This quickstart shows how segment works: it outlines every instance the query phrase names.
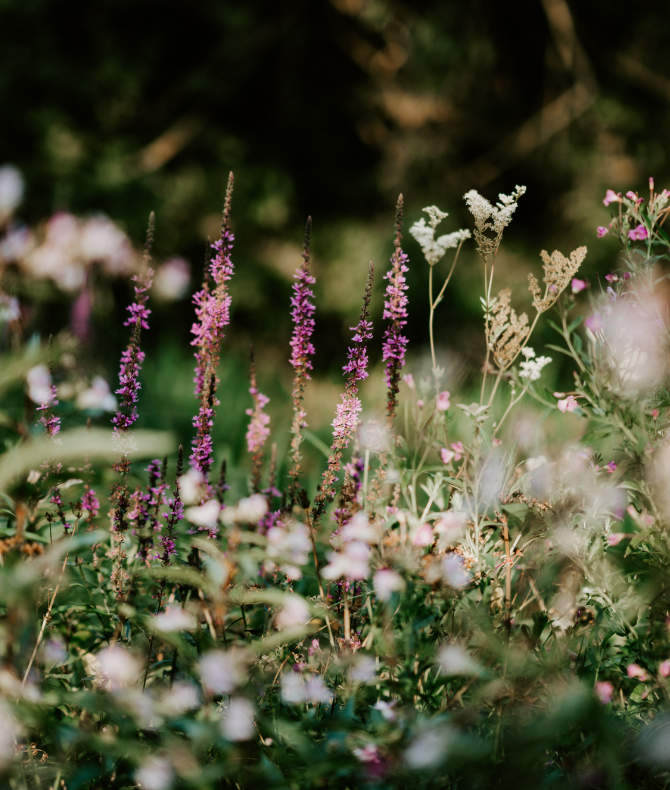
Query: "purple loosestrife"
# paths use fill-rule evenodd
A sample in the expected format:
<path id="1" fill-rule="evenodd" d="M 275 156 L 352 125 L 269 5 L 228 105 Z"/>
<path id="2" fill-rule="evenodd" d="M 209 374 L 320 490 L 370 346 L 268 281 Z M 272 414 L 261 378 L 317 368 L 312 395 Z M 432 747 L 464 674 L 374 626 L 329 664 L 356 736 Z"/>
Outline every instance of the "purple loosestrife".
<path id="1" fill-rule="evenodd" d="M 50 385 L 50 399 L 37 407 L 37 411 L 42 412 L 39 421 L 45 428 L 48 435 L 54 437 L 60 432 L 61 426 L 60 418 L 53 413 L 52 408 L 59 404 L 56 385 Z"/>
<path id="2" fill-rule="evenodd" d="M 408 288 L 404 274 L 408 271 L 408 256 L 402 251 L 402 227 L 403 197 L 401 193 L 398 198 L 396 209 L 394 250 L 391 260 L 391 265 L 385 276 L 387 281 L 383 313 L 383 319 L 388 322 L 384 333 L 382 359 L 386 363 L 385 370 L 387 386 L 387 411 L 390 422 L 394 418 L 396 409 L 400 372 L 404 365 L 408 339 L 404 334 L 408 316 L 406 292 Z"/>
<path id="3" fill-rule="evenodd" d="M 184 509 L 179 486 L 179 479 L 183 472 L 183 446 L 179 445 L 174 488 L 174 497 L 167 499 L 168 510 L 163 515 L 165 522 L 165 528 L 162 532 L 161 537 L 162 552 L 161 561 L 164 566 L 169 565 L 171 557 L 177 554 L 175 538 L 175 528 L 178 523 L 184 516 Z"/>
<path id="4" fill-rule="evenodd" d="M 195 434 L 192 444 L 191 465 L 207 477 L 213 461 L 212 432 L 215 408 L 219 403 L 216 393 L 219 382 L 217 374 L 224 331 L 230 320 L 231 297 L 228 284 L 234 273 L 234 267 L 231 256 L 234 243 L 234 235 L 230 227 L 230 213 L 233 185 L 233 174 L 229 173 L 220 238 L 211 246 L 214 251 L 201 289 L 194 296 L 196 320 L 192 326 L 193 339 L 190 344 L 196 347 L 195 356 L 196 362 L 194 382 L 196 395 L 200 401 L 199 410 L 193 419 Z"/>
<path id="5" fill-rule="evenodd" d="M 290 363 L 294 370 L 292 393 L 293 417 L 291 428 L 292 436 L 290 450 L 291 465 L 289 472 L 289 507 L 296 498 L 301 468 L 301 456 L 300 447 L 302 440 L 302 431 L 307 426 L 304 404 L 304 391 L 307 380 L 311 379 L 310 372 L 313 368 L 312 359 L 315 349 L 311 339 L 315 325 L 314 315 L 315 307 L 313 302 L 314 296 L 312 287 L 315 283 L 315 277 L 311 274 L 310 255 L 311 217 L 308 217 L 305 230 L 305 237 L 302 263 L 295 272 L 291 300 L 291 315 L 293 326 L 293 331 L 290 343 L 291 350 Z"/>
<path id="6" fill-rule="evenodd" d="M 264 408 L 269 402 L 269 398 L 259 391 L 257 387 L 255 361 L 252 351 L 250 370 L 250 386 L 249 391 L 253 400 L 253 408 L 245 410 L 250 419 L 246 435 L 247 447 L 252 459 L 252 472 L 251 487 L 253 492 L 258 492 L 260 485 L 261 470 L 263 458 L 263 447 L 270 434 L 270 416 L 264 412 Z"/>
<path id="7" fill-rule="evenodd" d="M 359 383 L 368 377 L 367 366 L 368 362 L 367 343 L 372 337 L 372 324 L 368 317 L 373 281 L 374 264 L 370 263 L 359 323 L 352 330 L 352 342 L 347 351 L 347 362 L 343 368 L 345 379 L 345 389 L 337 406 L 336 415 L 333 421 L 333 435 L 327 467 L 322 474 L 322 479 L 312 509 L 312 515 L 314 519 L 319 517 L 327 505 L 335 496 L 335 485 L 341 465 L 343 452 L 348 446 L 356 431 L 362 406 L 358 396 Z"/>

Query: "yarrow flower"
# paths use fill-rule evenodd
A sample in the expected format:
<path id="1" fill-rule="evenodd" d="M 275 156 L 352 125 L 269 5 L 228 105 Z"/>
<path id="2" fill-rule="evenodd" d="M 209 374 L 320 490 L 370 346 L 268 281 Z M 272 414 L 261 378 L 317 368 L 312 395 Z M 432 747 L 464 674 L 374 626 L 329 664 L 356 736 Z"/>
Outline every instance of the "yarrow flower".
<path id="1" fill-rule="evenodd" d="M 597 238 L 601 238 L 608 234 L 609 230 L 606 226 L 598 226 L 596 230 Z"/>
<path id="2" fill-rule="evenodd" d="M 520 378 L 535 381 L 540 378 L 542 369 L 552 361 L 552 357 L 544 356 L 536 357 L 535 352 L 531 347 L 527 346 L 520 351 L 526 357 L 520 364 L 520 370 L 519 374 Z"/>
<path id="3" fill-rule="evenodd" d="M 391 266 L 385 275 L 387 282 L 383 313 L 383 319 L 388 321 L 384 334 L 382 350 L 382 359 L 386 364 L 385 372 L 387 385 L 387 410 L 389 418 L 393 419 L 396 407 L 400 371 L 404 365 L 408 339 L 404 334 L 404 329 L 407 323 L 407 297 L 405 292 L 409 289 L 404 275 L 408 270 L 407 264 L 409 259 L 401 248 L 402 238 L 401 230 L 402 220 L 403 198 L 402 193 L 398 199 L 396 210 L 396 232 L 394 242 L 394 250 L 391 260 Z"/>
<path id="4" fill-rule="evenodd" d="M 462 242 L 471 237 L 469 229 L 461 229 L 435 238 L 435 230 L 442 220 L 449 215 L 435 206 L 430 206 L 422 209 L 428 216 L 428 224 L 423 217 L 410 227 L 410 233 L 419 244 L 426 260 L 430 266 L 436 265 L 444 256 L 448 249 L 457 248 Z"/>

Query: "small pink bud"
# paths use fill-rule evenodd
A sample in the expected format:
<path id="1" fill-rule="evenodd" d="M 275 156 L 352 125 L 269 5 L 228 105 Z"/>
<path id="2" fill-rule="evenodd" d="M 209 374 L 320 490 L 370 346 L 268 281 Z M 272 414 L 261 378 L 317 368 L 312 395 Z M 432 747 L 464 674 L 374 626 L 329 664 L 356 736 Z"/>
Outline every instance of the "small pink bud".
<path id="1" fill-rule="evenodd" d="M 649 177 L 649 191 L 652 192 L 653 192 L 654 188 L 654 179 L 653 177 Z"/>
<path id="2" fill-rule="evenodd" d="M 629 199 L 633 201 L 637 201 L 639 197 L 636 193 L 630 190 L 628 191 L 627 191 L 625 196 Z"/>
<path id="3" fill-rule="evenodd" d="M 606 704 L 610 703 L 613 697 L 614 689 L 613 685 L 607 681 L 599 681 L 595 683 L 595 691 L 596 695 L 602 704 Z"/>
<path id="4" fill-rule="evenodd" d="M 659 672 L 662 677 L 667 678 L 670 676 L 670 659 L 667 659 L 659 664 Z"/>
<path id="5" fill-rule="evenodd" d="M 450 405 L 450 391 L 442 391 L 437 395 L 436 402 L 436 407 L 438 411 L 445 411 L 449 409 Z"/>
<path id="6" fill-rule="evenodd" d="M 615 461 L 611 460 L 611 461 L 607 463 L 606 468 L 609 473 L 613 473 L 617 470 L 617 465 Z"/>
<path id="7" fill-rule="evenodd" d="M 605 275 L 605 280 L 609 283 L 616 282 L 618 281 L 618 277 L 616 274 L 612 273 L 607 273 L 609 274 Z"/>
<path id="8" fill-rule="evenodd" d="M 637 678 L 643 682 L 648 679 L 648 675 L 646 671 L 639 665 L 635 663 L 630 663 L 627 668 L 627 674 L 629 678 Z"/>
<path id="9" fill-rule="evenodd" d="M 578 402 L 573 395 L 569 395 L 565 398 L 559 399 L 557 403 L 557 408 L 563 413 L 570 412 L 574 412 L 578 407 Z"/>
<path id="10" fill-rule="evenodd" d="M 571 282 L 571 290 L 573 294 L 579 293 L 587 288 L 588 283 L 584 280 L 577 278 L 573 278 Z"/>
<path id="11" fill-rule="evenodd" d="M 609 230 L 608 227 L 604 226 L 598 226 L 596 230 L 597 238 L 601 238 L 608 234 Z"/>

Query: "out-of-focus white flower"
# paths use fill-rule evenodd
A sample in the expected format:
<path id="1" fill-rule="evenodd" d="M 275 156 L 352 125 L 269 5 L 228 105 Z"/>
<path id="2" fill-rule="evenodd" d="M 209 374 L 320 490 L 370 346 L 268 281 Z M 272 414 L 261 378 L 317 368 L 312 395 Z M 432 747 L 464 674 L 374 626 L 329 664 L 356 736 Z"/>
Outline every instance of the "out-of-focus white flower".
<path id="1" fill-rule="evenodd" d="M 246 659 L 244 654 L 238 650 L 232 649 L 228 651 L 214 650 L 207 653 L 199 660 L 199 671 L 203 685 L 208 692 L 215 694 L 226 694 L 230 693 L 245 680 L 246 672 Z"/>
<path id="2" fill-rule="evenodd" d="M 174 772 L 171 763 L 167 758 L 156 755 L 149 755 L 142 763 L 135 773 L 135 779 L 142 790 L 168 790 L 172 787 L 174 779 Z"/>
<path id="3" fill-rule="evenodd" d="M 78 244 L 79 255 L 86 263 L 99 262 L 107 273 L 113 276 L 128 274 L 133 268 L 134 258 L 132 246 L 129 239 L 123 231 L 105 215 L 100 215 L 80 221 Z"/>
<path id="4" fill-rule="evenodd" d="M 267 512 L 268 508 L 266 497 L 261 494 L 254 494 L 238 501 L 236 508 L 236 517 L 239 521 L 251 524 L 257 524 Z"/>
<path id="5" fill-rule="evenodd" d="M 412 530 L 411 537 L 411 541 L 414 546 L 421 547 L 426 547 L 432 545 L 434 538 L 434 534 L 433 529 L 429 523 L 423 523 L 418 525 Z"/>
<path id="6" fill-rule="evenodd" d="M 68 658 L 68 654 L 66 646 L 63 640 L 58 634 L 44 641 L 40 650 L 40 656 L 43 663 L 48 666 L 58 666 L 64 664 Z"/>
<path id="7" fill-rule="evenodd" d="M 465 587 L 470 581 L 470 576 L 465 568 L 464 563 L 461 557 L 454 553 L 449 553 L 443 559 L 441 564 L 442 576 L 444 582 L 453 588 L 458 589 Z"/>
<path id="8" fill-rule="evenodd" d="M 370 548 L 365 542 L 353 540 L 344 544 L 342 551 L 338 552 L 329 552 L 327 556 L 330 562 L 322 569 L 322 575 L 325 579 L 332 580 L 343 577 L 354 580 L 366 579 L 369 575 L 369 566 Z"/>
<path id="9" fill-rule="evenodd" d="M 379 539 L 379 531 L 377 527 L 370 524 L 368 517 L 364 511 L 358 511 L 347 524 L 345 524 L 340 532 L 340 536 L 343 542 L 356 540 L 371 544 L 377 543 Z"/>
<path id="10" fill-rule="evenodd" d="M 186 508 L 184 515 L 186 520 L 199 527 L 206 529 L 213 530 L 217 528 L 221 506 L 217 499 L 211 499 L 201 505 Z"/>
<path id="11" fill-rule="evenodd" d="M 141 674 L 141 665 L 139 660 L 126 649 L 117 644 L 113 644 L 95 654 L 95 660 L 91 665 L 95 679 L 103 687 L 113 691 L 130 687 L 137 683 Z"/>
<path id="12" fill-rule="evenodd" d="M 21 727 L 8 704 L 4 700 L 0 699 L 0 768 L 3 768 L 10 763 L 15 754 L 16 746 L 16 740 L 21 734 Z"/>
<path id="13" fill-rule="evenodd" d="M 434 530 L 438 536 L 438 549 L 443 550 L 457 543 L 464 534 L 466 523 L 466 515 L 463 511 L 449 510 L 442 515 L 434 524 Z"/>
<path id="14" fill-rule="evenodd" d="M 4 165 L 0 167 L 0 221 L 3 221 L 10 217 L 23 198 L 24 190 L 24 180 L 19 170 L 15 167 L 11 165 Z"/>
<path id="15" fill-rule="evenodd" d="M 383 601 L 390 600 L 392 593 L 398 591 L 402 591 L 405 586 L 404 578 L 394 570 L 387 568 L 383 568 L 375 572 L 373 579 L 373 584 L 375 592 L 378 598 Z"/>
<path id="16" fill-rule="evenodd" d="M 93 377 L 93 379 L 90 387 L 82 391 L 77 395 L 76 402 L 77 408 L 84 410 L 116 411 L 117 403 L 116 399 L 112 393 L 106 380 L 100 376 Z"/>
<path id="17" fill-rule="evenodd" d="M 42 363 L 28 370 L 26 377 L 28 388 L 28 397 L 35 403 L 39 405 L 51 402 L 53 397 L 51 389 L 52 380 L 48 367 Z"/>
<path id="18" fill-rule="evenodd" d="M 241 697 L 232 697 L 224 709 L 221 721 L 221 729 L 222 733 L 227 740 L 234 741 L 241 741 L 248 740 L 254 736 L 254 708 L 251 702 L 245 698 Z"/>
<path id="19" fill-rule="evenodd" d="M 182 258 L 171 258 L 158 267 L 154 277 L 152 290 L 154 295 L 160 300 L 167 301 L 174 301 L 183 297 L 187 292 L 190 281 L 190 268 L 188 262 Z"/>
<path id="20" fill-rule="evenodd" d="M 310 611 L 308 606 L 304 599 L 298 595 L 291 594 L 285 598 L 282 608 L 276 618 L 277 627 L 281 629 L 304 625 L 310 621 Z"/>
<path id="21" fill-rule="evenodd" d="M 281 692 L 282 700 L 288 704 L 301 704 L 307 702 L 314 704 L 326 704 L 332 701 L 332 694 L 325 684 L 320 675 L 311 675 L 306 678 L 295 672 L 287 672 L 282 676 L 281 685 Z"/>
<path id="22" fill-rule="evenodd" d="M 158 711 L 165 716 L 179 716 L 188 711 L 197 708 L 200 704 L 200 698 L 198 690 L 194 684 L 189 682 L 175 682 L 171 689 L 167 689 L 160 699 L 157 706 Z"/>
<path id="23" fill-rule="evenodd" d="M 391 439 L 389 431 L 384 422 L 373 417 L 362 420 L 358 435 L 360 448 L 363 452 L 367 450 L 374 453 L 380 453 L 385 452 L 390 449 L 391 443 Z"/>
<path id="24" fill-rule="evenodd" d="M 472 676 L 470 675 L 479 676 L 482 672 L 482 668 L 472 657 L 465 648 L 458 644 L 448 644 L 442 646 L 439 650 L 437 656 L 437 662 L 442 674 L 450 676 L 461 675 Z"/>
<path id="25" fill-rule="evenodd" d="M 20 316 L 20 308 L 18 300 L 5 294 L 0 293 L 0 324 L 6 324 L 17 320 Z"/>
<path id="26" fill-rule="evenodd" d="M 154 626 L 160 631 L 164 632 L 187 631 L 195 630 L 197 623 L 192 613 L 178 606 L 168 606 L 164 611 L 154 616 L 153 621 Z"/>
<path id="27" fill-rule="evenodd" d="M 300 568 L 307 563 L 311 546 L 308 528 L 300 522 L 289 519 L 288 523 L 280 522 L 268 530 L 266 554 L 268 558 L 267 567 L 271 569 L 275 565 L 275 561 L 279 563 L 282 571 L 290 578 L 294 580 L 301 578 L 302 573 Z"/>
<path id="28" fill-rule="evenodd" d="M 182 501 L 187 505 L 195 504 L 201 501 L 206 485 L 206 481 L 202 472 L 195 468 L 191 467 L 186 473 L 179 477 L 178 483 Z"/>
<path id="29" fill-rule="evenodd" d="M 446 760 L 448 748 L 454 737 L 454 733 L 446 727 L 440 727 L 428 730 L 417 735 L 405 752 L 405 759 L 410 768 L 419 770 L 433 767 Z"/>
<path id="30" fill-rule="evenodd" d="M 374 709 L 379 711 L 384 719 L 391 722 L 396 720 L 397 715 L 394 709 L 396 702 L 395 700 L 390 701 L 382 700 L 378 700 L 373 707 Z"/>
<path id="31" fill-rule="evenodd" d="M 352 681 L 365 684 L 374 683 L 376 679 L 376 660 L 371 656 L 362 654 L 358 654 L 355 659 L 354 663 L 350 670 L 350 677 Z"/>

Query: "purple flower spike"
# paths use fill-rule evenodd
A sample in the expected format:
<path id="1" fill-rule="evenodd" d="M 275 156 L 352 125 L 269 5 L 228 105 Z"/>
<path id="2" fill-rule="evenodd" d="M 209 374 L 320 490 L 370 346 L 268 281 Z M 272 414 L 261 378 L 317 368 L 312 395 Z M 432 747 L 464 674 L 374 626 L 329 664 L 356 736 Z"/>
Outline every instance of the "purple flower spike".
<path id="1" fill-rule="evenodd" d="M 404 365 L 408 339 L 404 334 L 408 316 L 407 307 L 408 300 L 405 292 L 409 289 L 404 275 L 408 270 L 408 257 L 401 248 L 402 238 L 401 230 L 402 224 L 403 198 L 402 193 L 398 198 L 396 209 L 396 232 L 394 242 L 394 250 L 391 260 L 391 266 L 385 276 L 387 281 L 383 314 L 383 319 L 388 321 L 384 334 L 382 353 L 382 358 L 386 365 L 385 371 L 388 391 L 387 408 L 389 419 L 393 419 L 396 409 L 400 372 Z"/>
<path id="2" fill-rule="evenodd" d="M 214 409 L 219 403 L 216 395 L 219 379 L 217 374 L 224 331 L 230 322 L 230 312 L 231 298 L 228 284 L 234 273 L 234 267 L 231 256 L 235 238 L 230 227 L 230 210 L 233 186 L 233 174 L 230 172 L 225 197 L 221 237 L 211 245 L 214 250 L 202 288 L 194 294 L 193 301 L 195 305 L 196 320 L 192 326 L 193 339 L 190 344 L 196 347 L 195 356 L 196 362 L 194 382 L 196 395 L 200 400 L 199 412 L 193 419 L 195 434 L 192 444 L 191 465 L 207 477 L 213 461 L 213 445 L 211 433 L 214 419 Z"/>

